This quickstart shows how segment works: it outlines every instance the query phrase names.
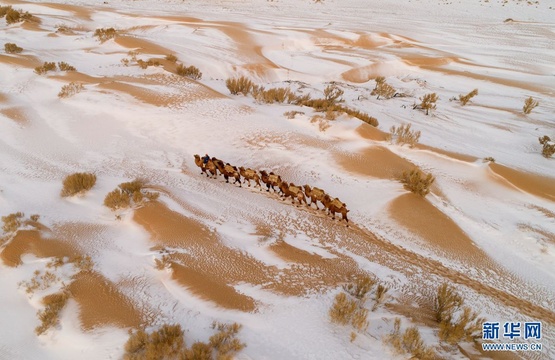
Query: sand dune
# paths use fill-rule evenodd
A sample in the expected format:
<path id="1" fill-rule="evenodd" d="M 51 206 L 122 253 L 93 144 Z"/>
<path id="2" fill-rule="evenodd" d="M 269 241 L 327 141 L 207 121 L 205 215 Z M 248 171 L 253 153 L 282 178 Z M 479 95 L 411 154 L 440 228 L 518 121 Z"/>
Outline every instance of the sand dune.
<path id="1" fill-rule="evenodd" d="M 18 123 L 18 124 L 23 125 L 27 124 L 30 121 L 25 113 L 25 109 L 21 107 L 13 107 L 9 108 L 0 110 L 0 113 L 13 120 Z"/>
<path id="2" fill-rule="evenodd" d="M 417 167 L 409 161 L 395 154 L 385 147 L 379 146 L 375 146 L 367 148 L 358 154 L 346 154 L 336 155 L 337 162 L 345 169 L 360 174 L 377 178 L 386 179 L 398 179 L 404 171 L 409 171 Z"/>
<path id="3" fill-rule="evenodd" d="M 494 163 L 490 163 L 490 168 L 496 175 L 500 176 L 518 188 L 531 194 L 542 197 L 548 200 L 555 201 L 555 179 L 547 177 L 515 170 L 503 165 Z"/>

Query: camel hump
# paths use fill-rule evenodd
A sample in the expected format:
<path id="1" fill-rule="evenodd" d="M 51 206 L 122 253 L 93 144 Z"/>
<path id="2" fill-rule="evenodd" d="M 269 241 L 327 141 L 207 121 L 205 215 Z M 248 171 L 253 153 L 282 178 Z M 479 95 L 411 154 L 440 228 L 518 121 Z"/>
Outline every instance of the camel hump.
<path id="1" fill-rule="evenodd" d="M 254 170 L 250 169 L 246 169 L 245 171 L 245 175 L 249 177 L 254 177 L 256 173 Z"/>
<path id="2" fill-rule="evenodd" d="M 320 197 L 324 195 L 326 193 L 323 190 L 315 187 L 312 190 L 312 194 L 317 197 Z"/>
<path id="3" fill-rule="evenodd" d="M 232 173 L 233 172 L 235 171 L 231 165 L 225 165 L 224 169 L 228 172 Z"/>
<path id="4" fill-rule="evenodd" d="M 341 202 L 338 198 L 336 198 L 331 202 L 331 206 L 332 205 L 339 209 L 340 208 L 344 207 L 345 205 L 345 204 Z"/>
<path id="5" fill-rule="evenodd" d="M 290 186 L 289 189 L 289 191 L 293 193 L 294 195 L 298 195 L 299 191 L 300 193 L 300 188 L 296 186 Z"/>
<path id="6" fill-rule="evenodd" d="M 269 181 L 274 182 L 278 182 L 278 176 L 274 174 L 270 175 L 269 176 Z"/>

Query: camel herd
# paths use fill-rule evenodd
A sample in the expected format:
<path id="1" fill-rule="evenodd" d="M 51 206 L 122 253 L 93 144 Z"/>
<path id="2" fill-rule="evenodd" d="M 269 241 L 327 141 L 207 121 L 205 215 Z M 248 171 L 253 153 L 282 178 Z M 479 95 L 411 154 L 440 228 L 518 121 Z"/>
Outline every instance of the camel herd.
<path id="1" fill-rule="evenodd" d="M 303 203 L 309 207 L 314 204 L 319 211 L 318 201 L 323 205 L 323 210 L 327 210 L 327 215 L 331 214 L 333 219 L 335 219 L 335 214 L 340 213 L 348 225 L 349 221 L 347 217 L 348 210 L 345 203 L 341 202 L 338 198 L 332 198 L 323 190 L 316 187 L 310 187 L 309 185 L 299 186 L 282 180 L 281 176 L 273 173 L 262 170 L 259 172 L 253 169 L 233 166 L 219 159 L 212 157 L 205 163 L 198 154 L 194 155 L 195 163 L 201 170 L 201 174 L 205 174 L 208 177 L 217 178 L 218 175 L 223 176 L 228 184 L 230 178 L 235 180 L 233 184 L 239 183 L 240 188 L 243 183 L 247 182 L 250 188 L 252 180 L 262 191 L 262 182 L 266 187 L 268 192 L 272 189 L 274 193 L 278 192 L 283 199 L 291 198 L 294 205 L 297 199 L 299 206 Z M 309 205 L 306 198 L 310 199 L 311 203 Z M 241 184 L 241 178 L 243 178 L 243 182 Z"/>

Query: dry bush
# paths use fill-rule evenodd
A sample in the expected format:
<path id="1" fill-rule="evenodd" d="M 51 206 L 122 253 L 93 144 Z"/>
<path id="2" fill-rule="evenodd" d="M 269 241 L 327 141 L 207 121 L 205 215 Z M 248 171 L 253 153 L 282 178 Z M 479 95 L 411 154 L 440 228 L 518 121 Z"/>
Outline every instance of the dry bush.
<path id="1" fill-rule="evenodd" d="M 56 69 L 56 63 L 52 62 L 43 62 L 45 63 L 41 66 L 37 67 L 34 69 L 35 73 L 39 74 L 40 75 L 47 73 L 49 71 L 55 71 Z"/>
<path id="2" fill-rule="evenodd" d="M 389 288 L 381 284 L 379 284 L 376 289 L 375 298 L 374 297 L 375 302 L 372 308 L 372 311 L 375 311 L 380 304 L 383 303 L 386 297 L 386 294 L 389 289 Z"/>
<path id="3" fill-rule="evenodd" d="M 181 360 L 212 360 L 212 349 L 210 345 L 202 342 L 196 342 L 182 354 Z"/>
<path id="4" fill-rule="evenodd" d="M 62 61 L 63 62 L 58 62 L 58 67 L 60 70 L 61 71 L 76 71 L 76 68 L 72 66 L 67 63 Z"/>
<path id="5" fill-rule="evenodd" d="M 37 290 L 44 290 L 48 288 L 55 282 L 60 279 L 53 273 L 47 270 L 41 277 L 41 272 L 38 270 L 36 270 L 33 277 L 28 281 L 23 281 L 18 285 L 25 287 L 27 293 L 29 294 L 34 292 Z M 52 265 L 48 264 L 47 263 L 47 267 L 51 267 L 58 262 L 52 260 Z M 63 266 L 63 259 L 62 264 Z"/>
<path id="6" fill-rule="evenodd" d="M 58 94 L 59 99 L 60 98 L 67 98 L 72 96 L 84 90 L 84 87 L 82 83 L 70 82 L 72 83 L 67 84 L 63 86 Z"/>
<path id="7" fill-rule="evenodd" d="M 92 35 L 96 37 L 102 42 L 104 42 L 117 36 L 117 31 L 113 28 L 100 28 L 96 29 L 94 35 Z"/>
<path id="8" fill-rule="evenodd" d="M 124 347 L 125 352 L 123 358 L 125 360 L 145 360 L 168 359 L 180 359 L 186 350 L 182 327 L 178 324 L 176 325 L 164 325 L 158 330 L 148 334 L 142 329 L 140 329 L 134 333 L 130 333 L 130 336 Z"/>
<path id="9" fill-rule="evenodd" d="M 424 95 L 424 97 L 420 98 L 421 102 L 422 103 L 413 105 L 413 109 L 417 109 L 417 108 L 421 109 L 426 110 L 426 115 L 429 115 L 429 111 L 432 110 L 436 109 L 436 104 L 435 104 L 439 98 L 436 93 L 432 93 Z"/>
<path id="10" fill-rule="evenodd" d="M 126 193 L 131 196 L 132 195 L 136 192 L 140 192 L 145 185 L 145 181 L 141 179 L 136 179 L 130 182 L 128 182 L 122 183 L 118 185 L 119 188 Z"/>
<path id="11" fill-rule="evenodd" d="M 409 172 L 404 171 L 401 178 L 401 182 L 404 184 L 404 188 L 410 191 L 423 197 L 427 195 L 430 191 L 431 186 L 435 180 L 431 173 L 426 175 L 418 169 L 415 169 Z"/>
<path id="12" fill-rule="evenodd" d="M 303 115 L 306 113 L 299 111 L 289 111 L 282 114 L 285 116 L 289 119 L 293 119 L 297 116 L 295 115 Z"/>
<path id="13" fill-rule="evenodd" d="M 37 312 L 41 325 L 35 328 L 35 332 L 37 335 L 41 335 L 51 327 L 56 325 L 59 320 L 59 314 L 66 304 L 69 297 L 69 292 L 65 291 L 57 293 L 44 297 L 42 301 L 45 305 L 45 309 Z"/>
<path id="14" fill-rule="evenodd" d="M 462 106 L 465 106 L 471 98 L 472 98 L 477 95 L 478 95 L 478 89 L 475 89 L 466 95 L 459 94 L 459 101 L 460 101 Z"/>
<path id="15" fill-rule="evenodd" d="M 430 360 L 438 358 L 435 352 L 432 348 L 425 346 L 421 338 L 419 331 L 415 326 L 407 328 L 401 336 L 400 327 L 400 319 L 396 318 L 395 320 L 393 333 L 389 334 L 385 341 L 389 342 L 393 346 L 397 353 L 401 354 L 410 353 L 414 358 L 422 360 Z"/>
<path id="16" fill-rule="evenodd" d="M 374 89 L 372 90 L 371 95 L 377 95 L 377 99 L 381 98 L 380 97 L 380 96 L 386 99 L 392 98 L 395 95 L 396 91 L 393 87 L 385 82 L 385 78 L 383 77 L 377 77 L 376 80 L 376 85 Z"/>
<path id="17" fill-rule="evenodd" d="M 36 214 L 34 214 L 30 216 L 30 220 L 34 222 L 38 222 L 38 221 L 40 217 L 40 215 Z"/>
<path id="18" fill-rule="evenodd" d="M 215 322 L 211 325 L 213 329 L 217 329 L 218 332 L 209 338 L 209 342 L 210 344 L 216 352 L 216 359 L 232 359 L 234 354 L 242 350 L 246 345 L 236 338 L 236 337 L 242 326 L 239 323 L 227 324 Z"/>
<path id="19" fill-rule="evenodd" d="M 75 267 L 77 269 L 81 272 L 89 272 L 93 270 L 94 262 L 93 262 L 91 257 L 88 255 L 82 256 L 80 255 L 76 257 L 70 260 L 70 261 Z"/>
<path id="20" fill-rule="evenodd" d="M 551 139 L 549 136 L 545 135 L 544 136 L 539 138 L 539 142 L 542 146 L 542 155 L 547 158 L 550 158 L 554 153 L 555 155 L 555 143 L 552 143 Z"/>
<path id="21" fill-rule="evenodd" d="M 32 16 L 29 12 L 24 12 L 21 10 L 16 10 L 10 7 L 6 10 L 5 16 L 6 18 L 6 22 L 8 25 L 24 21 L 29 20 L 33 17 Z"/>
<path id="22" fill-rule="evenodd" d="M 65 264 L 64 258 L 60 257 L 54 257 L 47 263 L 46 267 L 48 268 L 52 268 L 56 269 L 61 266 Z"/>
<path id="23" fill-rule="evenodd" d="M 232 95 L 237 95 L 240 93 L 246 96 L 252 91 L 255 86 L 253 82 L 245 76 L 242 76 L 238 78 L 228 79 L 226 81 L 226 85 L 228 89 Z"/>
<path id="24" fill-rule="evenodd" d="M 11 9 L 12 9 L 12 6 L 8 6 L 10 5 L 6 6 L 0 6 L 0 18 L 4 18 L 2 17 L 6 16 L 7 12 Z"/>
<path id="25" fill-rule="evenodd" d="M 377 127 L 379 124 L 377 119 L 367 114 L 360 111 L 344 107 L 341 107 L 341 111 L 345 112 L 346 113 L 350 116 L 355 117 L 372 126 Z"/>
<path id="26" fill-rule="evenodd" d="M 411 129 L 411 123 L 407 124 L 404 124 L 398 127 L 394 126 L 390 127 L 390 135 L 388 136 L 390 140 L 395 139 L 396 144 L 401 145 L 408 144 L 410 148 L 414 147 L 416 143 L 418 143 L 421 135 L 421 131 L 415 131 Z"/>
<path id="27" fill-rule="evenodd" d="M 492 157 L 486 157 L 485 156 L 484 161 L 495 163 L 495 159 Z"/>
<path id="28" fill-rule="evenodd" d="M 118 188 L 107 194 L 104 200 L 104 205 L 113 210 L 121 209 L 129 207 L 131 204 L 131 199 L 130 195 Z"/>
<path id="29" fill-rule="evenodd" d="M 524 114 L 530 114 L 533 109 L 539 105 L 539 102 L 535 100 L 531 97 L 530 97 L 526 99 L 524 104 L 523 109 Z"/>
<path id="30" fill-rule="evenodd" d="M 71 196 L 85 192 L 91 189 L 95 184 L 97 179 L 95 174 L 91 173 L 75 173 L 67 176 L 63 181 L 63 188 L 61 192 L 61 197 Z"/>
<path id="31" fill-rule="evenodd" d="M 274 88 L 266 90 L 262 87 L 258 87 L 254 86 L 252 92 L 253 96 L 258 102 L 270 104 L 275 103 L 283 103 L 285 102 L 290 103 L 294 101 L 296 97 L 292 91 L 288 88 Z"/>
<path id="32" fill-rule="evenodd" d="M 2 217 L 2 220 L 3 224 L 2 229 L 6 234 L 10 234 L 16 232 L 22 224 L 22 218 L 24 217 L 24 213 L 20 212 L 16 212 Z"/>
<path id="33" fill-rule="evenodd" d="M 342 325 L 346 325 L 351 324 L 356 329 L 360 331 L 364 330 L 368 324 L 367 318 L 368 310 L 359 306 L 356 300 L 348 298 L 347 294 L 342 292 L 337 294 L 331 308 L 330 307 L 329 314 L 332 322 Z"/>
<path id="34" fill-rule="evenodd" d="M 20 53 L 24 50 L 22 48 L 18 46 L 14 43 L 5 43 L 4 48 L 6 53 L 11 54 L 16 53 Z"/>
<path id="35" fill-rule="evenodd" d="M 200 80 L 202 76 L 202 72 L 196 67 L 192 65 L 188 67 L 185 67 L 185 66 L 181 64 L 177 66 L 176 72 L 178 75 L 183 76 L 190 78 L 194 80 Z"/>
<path id="36" fill-rule="evenodd" d="M 366 274 L 362 276 L 358 277 L 354 283 L 350 283 L 343 286 L 343 289 L 349 294 L 361 301 L 363 301 L 366 299 L 366 295 L 371 289 L 375 285 L 376 281 Z"/>
<path id="37" fill-rule="evenodd" d="M 177 62 L 178 58 L 173 54 L 167 54 L 165 58 L 166 60 L 171 62 L 173 63 Z"/>
<path id="38" fill-rule="evenodd" d="M 150 59 L 148 61 L 140 60 L 142 59 L 137 59 L 136 61 L 138 65 L 141 69 L 146 69 L 150 66 L 159 66 L 161 65 L 159 61 Z"/>
<path id="39" fill-rule="evenodd" d="M 339 98 L 344 94 L 344 91 L 336 86 L 335 84 L 329 84 L 324 90 L 324 97 L 326 100 L 332 102 L 341 101 L 343 100 Z"/>
<path id="40" fill-rule="evenodd" d="M 443 322 L 449 316 L 460 309 L 464 301 L 464 299 L 455 291 L 453 287 L 451 287 L 446 283 L 444 283 L 438 287 L 437 293 L 434 299 L 434 308 L 435 320 L 439 323 Z"/>

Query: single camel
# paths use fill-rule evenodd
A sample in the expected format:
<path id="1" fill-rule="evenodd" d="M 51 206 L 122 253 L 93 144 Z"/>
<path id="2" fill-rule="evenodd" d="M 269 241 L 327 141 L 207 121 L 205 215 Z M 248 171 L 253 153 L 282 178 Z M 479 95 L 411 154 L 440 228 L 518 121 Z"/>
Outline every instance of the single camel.
<path id="1" fill-rule="evenodd" d="M 250 180 L 252 180 L 255 182 L 255 187 L 258 186 L 262 191 L 262 188 L 260 182 L 260 177 L 255 170 L 249 169 L 251 168 L 245 169 L 243 166 L 239 167 L 239 172 L 240 174 L 243 178 L 243 183 L 248 182 L 248 186 L 251 187 Z"/>
<path id="2" fill-rule="evenodd" d="M 230 177 L 235 179 L 235 182 L 232 184 L 236 184 L 238 182 L 240 187 L 242 187 L 240 179 L 240 175 L 236 167 L 232 166 L 228 163 L 226 163 L 223 169 L 224 171 L 224 179 L 225 177 L 227 183 L 229 183 L 229 179 Z"/>
<path id="3" fill-rule="evenodd" d="M 341 202 L 338 198 L 336 198 L 332 200 L 330 196 L 326 194 L 324 197 L 323 202 L 324 206 L 328 209 L 328 214 L 330 213 L 332 214 L 332 218 L 335 219 L 335 213 L 341 213 L 342 215 L 342 219 L 344 219 L 347 223 L 347 228 L 349 221 L 347 217 L 347 213 L 351 210 L 347 210 L 346 205 L 346 204 Z"/>
<path id="4" fill-rule="evenodd" d="M 275 187 L 277 185 L 279 189 L 279 183 L 281 183 L 281 178 L 279 175 L 275 175 L 273 172 L 267 173 L 266 171 L 262 170 L 261 172 L 260 170 L 261 176 L 261 181 L 266 185 L 268 193 L 270 190 L 270 188 L 276 192 Z"/>
<path id="5" fill-rule="evenodd" d="M 213 161 L 211 160 L 208 161 L 204 167 L 203 161 L 199 155 L 195 153 L 194 157 L 195 159 L 195 163 L 201 170 L 201 174 L 206 174 L 207 178 L 211 176 L 207 173 L 210 172 L 213 177 L 216 178 L 217 176 L 217 172 L 216 167 Z"/>
<path id="6" fill-rule="evenodd" d="M 323 190 L 316 187 L 312 188 L 308 185 L 304 185 L 304 191 L 307 197 L 311 199 L 311 204 L 308 206 L 310 206 L 314 203 L 318 211 L 319 210 L 320 210 L 318 206 L 317 201 L 320 201 L 323 205 L 323 199 L 326 194 Z M 324 207 L 322 210 L 326 209 L 324 205 Z"/>
<path id="7" fill-rule="evenodd" d="M 293 205 L 295 202 L 296 198 L 301 206 L 303 202 L 308 206 L 306 199 L 301 187 L 296 186 L 292 183 L 288 184 L 284 181 L 280 182 L 279 187 L 281 191 L 284 198 L 283 200 L 285 200 L 289 197 L 291 197 Z"/>

